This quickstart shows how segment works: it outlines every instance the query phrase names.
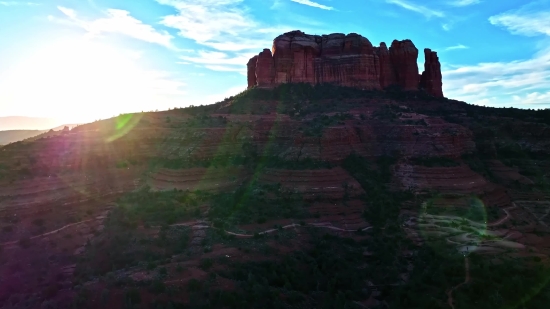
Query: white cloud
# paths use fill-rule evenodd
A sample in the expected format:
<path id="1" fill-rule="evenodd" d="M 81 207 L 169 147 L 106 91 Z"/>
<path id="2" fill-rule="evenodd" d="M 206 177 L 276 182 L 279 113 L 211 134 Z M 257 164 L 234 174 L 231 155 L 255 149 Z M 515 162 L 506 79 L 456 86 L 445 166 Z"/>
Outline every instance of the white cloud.
<path id="1" fill-rule="evenodd" d="M 176 9 L 177 13 L 163 17 L 161 23 L 166 26 L 177 29 L 179 36 L 193 40 L 198 44 L 222 51 L 231 51 L 235 52 L 245 50 L 258 52 L 265 48 L 271 47 L 274 36 L 290 31 L 296 30 L 296 26 L 278 25 L 272 25 L 268 26 L 257 20 L 249 13 L 250 9 L 243 4 L 243 0 L 155 0 L 160 4 L 170 6 Z"/>
<path id="2" fill-rule="evenodd" d="M 309 0 L 290 0 L 293 2 L 313 7 L 318 8 L 325 10 L 334 10 L 334 8 L 329 6 L 323 5 L 319 3 Z"/>
<path id="3" fill-rule="evenodd" d="M 469 47 L 462 44 L 458 44 L 454 46 L 451 46 L 444 49 L 447 51 L 461 49 L 468 49 Z"/>
<path id="4" fill-rule="evenodd" d="M 253 40 L 245 38 L 239 35 L 246 32 L 254 33 L 254 29 L 258 28 L 258 24 L 254 20 L 248 13 L 246 8 L 242 4 L 242 0 L 156 0 L 161 4 L 171 6 L 177 10 L 177 14 L 165 16 L 161 22 L 164 25 L 178 30 L 180 36 L 191 39 L 200 44 L 210 46 L 222 50 L 239 50 L 253 48 L 257 48 L 258 43 Z"/>
<path id="5" fill-rule="evenodd" d="M 506 12 L 489 18 L 491 24 L 503 27 L 514 34 L 533 36 L 542 34 L 550 36 L 550 10 L 546 11 L 531 12 L 524 14 L 519 11 Z"/>
<path id="6" fill-rule="evenodd" d="M 534 92 L 528 93 L 522 96 L 518 95 L 514 95 L 513 98 L 514 101 L 519 103 L 526 104 L 550 104 L 550 91 L 546 91 L 548 92 Z"/>
<path id="7" fill-rule="evenodd" d="M 423 15 L 428 18 L 433 17 L 443 17 L 445 16 L 444 12 L 436 10 L 431 9 L 427 7 L 409 2 L 404 0 L 385 0 L 386 2 L 390 4 L 394 4 L 403 8 Z"/>
<path id="8" fill-rule="evenodd" d="M 449 2 L 449 6 L 450 5 L 458 7 L 462 7 L 471 5 L 478 4 L 482 1 L 479 0 L 456 0 Z"/>
<path id="9" fill-rule="evenodd" d="M 13 1 L 0 1 L 0 5 L 5 6 L 36 6 L 40 5 L 39 3 L 31 2 Z"/>
<path id="10" fill-rule="evenodd" d="M 550 47 L 546 44 L 538 46 L 544 47 L 529 58 L 503 62 L 486 62 L 473 65 L 459 66 L 445 65 L 443 72 L 444 91 L 447 96 L 468 102 L 489 105 L 513 105 L 517 106 L 523 104 L 550 104 Z M 493 25 L 505 27 L 512 34 L 531 36 L 545 34 L 550 37 L 550 17 L 547 5 L 539 6 L 547 0 L 527 4 L 519 9 L 506 12 L 490 17 L 489 20 Z"/>
<path id="11" fill-rule="evenodd" d="M 76 12 L 72 9 L 59 6 L 58 9 L 70 20 L 61 20 L 61 22 L 70 23 L 84 29 L 92 36 L 97 36 L 103 33 L 115 33 L 125 35 L 140 40 L 161 45 L 175 50 L 175 48 L 172 43 L 173 36 L 165 31 L 159 31 L 155 29 L 150 25 L 146 24 L 130 15 L 128 11 L 116 9 L 108 9 L 105 11 L 106 17 L 100 18 L 93 20 L 86 20 L 79 18 Z"/>
<path id="12" fill-rule="evenodd" d="M 502 102 L 509 102 L 512 95 L 519 95 L 529 92 L 545 91 L 543 89 L 550 89 L 550 48 L 535 54 L 532 59 L 509 61 L 511 62 L 490 62 L 467 66 L 454 66 L 442 72 L 444 77 L 444 91 L 448 97 L 460 99 L 470 102 L 488 97 L 497 97 L 501 98 Z"/>
<path id="13" fill-rule="evenodd" d="M 448 31 L 452 29 L 452 25 L 448 23 L 444 23 L 443 25 L 442 23 L 442 28 L 443 30 Z"/>
<path id="14" fill-rule="evenodd" d="M 202 64 L 208 69 L 216 71 L 231 72 L 237 72 L 246 75 L 246 64 L 249 60 L 249 59 L 255 55 L 255 53 L 238 53 L 231 57 L 227 52 L 212 51 L 199 51 L 196 56 L 180 56 L 180 59 L 186 62 L 191 63 Z"/>

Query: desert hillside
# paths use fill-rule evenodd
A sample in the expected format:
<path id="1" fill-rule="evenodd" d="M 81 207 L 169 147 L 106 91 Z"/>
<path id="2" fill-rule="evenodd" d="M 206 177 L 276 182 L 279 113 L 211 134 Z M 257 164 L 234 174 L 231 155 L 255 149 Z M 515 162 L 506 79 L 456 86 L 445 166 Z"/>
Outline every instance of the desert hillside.
<path id="1" fill-rule="evenodd" d="M 501 302 L 522 302 L 525 295 L 532 295 L 528 308 L 543 308 L 550 295 L 545 286 L 550 245 L 547 198 L 550 146 L 548 112 L 480 107 L 416 91 L 364 89 L 302 83 L 281 85 L 267 89 L 255 87 L 215 104 L 151 113 L 128 114 L 62 131 L 42 138 L 11 144 L 0 149 L 0 303 L 17 308 L 41 306 L 91 308 L 315 308 L 500 308 Z"/>

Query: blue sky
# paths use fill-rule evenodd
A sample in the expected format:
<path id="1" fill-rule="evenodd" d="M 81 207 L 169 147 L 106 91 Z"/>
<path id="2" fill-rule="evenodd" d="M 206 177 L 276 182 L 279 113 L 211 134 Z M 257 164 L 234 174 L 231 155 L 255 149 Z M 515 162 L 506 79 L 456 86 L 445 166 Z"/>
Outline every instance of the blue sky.
<path id="1" fill-rule="evenodd" d="M 30 116 L 55 117 L 65 122 L 85 122 L 133 111 L 162 110 L 175 107 L 213 103 L 246 88 L 246 61 L 263 48 L 270 48 L 274 37 L 284 32 L 298 29 L 311 34 L 346 33 L 355 32 L 363 35 L 376 45 L 383 41 L 389 43 L 394 39 L 412 39 L 419 50 L 428 47 L 438 52 L 442 65 L 445 96 L 476 104 L 492 106 L 514 106 L 524 108 L 550 108 L 550 0 L 529 2 L 506 0 L 216 0 L 47 0 L 0 0 L 0 116 Z M 425 61 L 421 52 L 418 63 Z"/>

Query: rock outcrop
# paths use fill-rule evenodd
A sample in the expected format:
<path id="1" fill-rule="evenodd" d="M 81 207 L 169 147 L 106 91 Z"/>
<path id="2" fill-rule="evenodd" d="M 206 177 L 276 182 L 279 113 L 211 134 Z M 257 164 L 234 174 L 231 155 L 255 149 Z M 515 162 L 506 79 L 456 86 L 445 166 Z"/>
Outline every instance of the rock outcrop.
<path id="1" fill-rule="evenodd" d="M 418 67 L 417 62 L 418 54 L 418 50 L 410 40 L 406 40 L 400 41 L 394 40 L 391 45 L 389 51 L 391 62 L 394 69 L 396 79 L 394 83 L 400 86 L 405 90 L 414 90 L 418 89 Z"/>
<path id="2" fill-rule="evenodd" d="M 437 53 L 430 50 L 426 48 L 424 51 L 425 57 L 424 71 L 421 76 L 420 84 L 420 88 L 424 90 L 434 96 L 439 97 L 443 97 L 442 88 L 442 82 L 441 67 Z"/>
<path id="3" fill-rule="evenodd" d="M 247 74 L 248 88 L 254 87 L 255 86 L 257 82 L 256 75 L 256 67 L 258 56 L 253 56 L 249 61 L 247 65 Z"/>
<path id="4" fill-rule="evenodd" d="M 383 89 L 393 85 L 398 86 L 405 90 L 415 90 L 422 89 L 435 96 L 443 98 L 440 65 L 436 53 L 428 49 L 425 50 L 426 60 L 424 73 L 419 75 L 417 62 L 418 50 L 411 40 L 394 40 L 389 49 L 383 41 L 379 47 L 374 47 L 368 39 L 358 34 L 352 33 L 347 35 L 339 33 L 319 36 L 305 34 L 300 31 L 292 31 L 279 36 L 274 39 L 272 50 L 265 49 L 257 56 L 252 57 L 248 64 L 248 87 L 272 87 L 285 83 L 306 83 L 315 84 L 330 83 L 344 86 L 368 89 Z"/>

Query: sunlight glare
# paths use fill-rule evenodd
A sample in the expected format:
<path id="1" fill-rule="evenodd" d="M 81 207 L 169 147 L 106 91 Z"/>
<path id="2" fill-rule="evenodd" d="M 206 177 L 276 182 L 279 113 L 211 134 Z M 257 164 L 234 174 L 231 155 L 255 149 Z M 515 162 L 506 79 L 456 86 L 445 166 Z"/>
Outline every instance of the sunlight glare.
<path id="1" fill-rule="evenodd" d="M 65 122 L 88 122 L 117 115 L 124 112 L 135 112 L 143 110 L 153 102 L 158 101 L 158 93 L 167 91 L 175 93 L 180 85 L 162 79 L 162 74 L 158 72 L 148 72 L 138 65 L 135 52 L 121 50 L 85 39 L 61 40 L 37 51 L 23 63 L 15 66 L 11 75 L 7 89 L 7 102 L 16 102 L 15 109 L 20 108 L 40 116 L 54 117 Z"/>

